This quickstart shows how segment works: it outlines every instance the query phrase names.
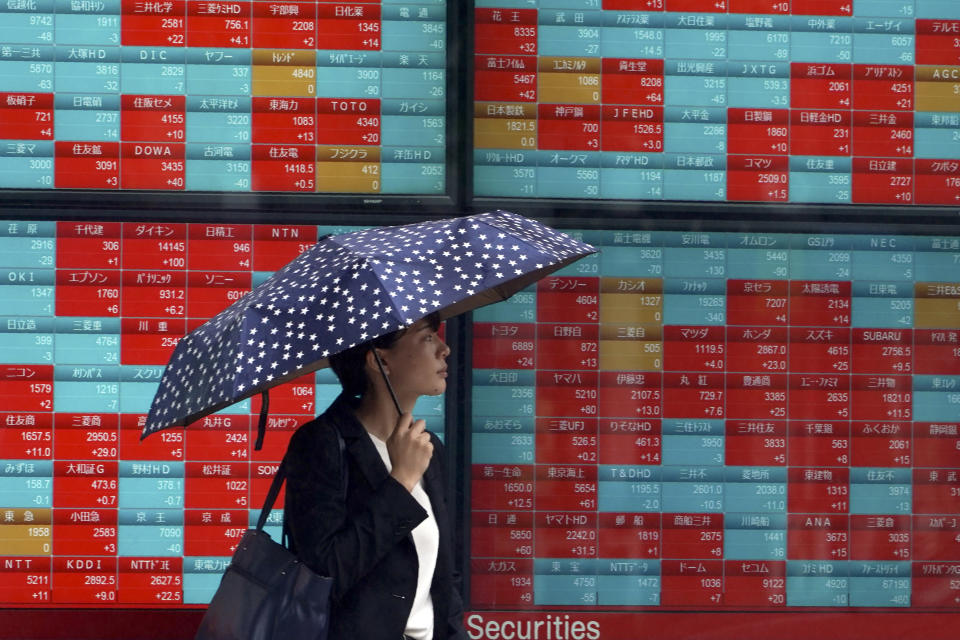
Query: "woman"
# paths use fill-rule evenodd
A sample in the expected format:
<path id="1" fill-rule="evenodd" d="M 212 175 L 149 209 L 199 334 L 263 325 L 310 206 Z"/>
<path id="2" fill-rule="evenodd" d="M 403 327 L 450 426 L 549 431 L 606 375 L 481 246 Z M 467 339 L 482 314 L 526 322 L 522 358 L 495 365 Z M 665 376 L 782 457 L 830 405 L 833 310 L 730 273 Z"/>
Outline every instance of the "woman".
<path id="1" fill-rule="evenodd" d="M 441 442 L 425 429 L 425 421 L 412 419 L 411 411 L 419 396 L 442 394 L 446 388 L 448 346 L 438 337 L 439 319 L 435 314 L 404 329 L 358 346 L 330 358 L 330 363 L 344 390 L 322 416 L 300 427 L 291 439 L 286 458 L 287 474 L 285 521 L 295 553 L 316 572 L 334 577 L 331 635 L 332 640 L 400 640 L 405 637 L 419 640 L 466 639 L 462 623 L 462 604 L 454 574 L 449 523 L 444 493 L 446 485 Z M 394 401 L 384 375 L 388 377 L 401 412 Z M 377 365 L 377 355 L 383 364 L 383 375 Z"/>

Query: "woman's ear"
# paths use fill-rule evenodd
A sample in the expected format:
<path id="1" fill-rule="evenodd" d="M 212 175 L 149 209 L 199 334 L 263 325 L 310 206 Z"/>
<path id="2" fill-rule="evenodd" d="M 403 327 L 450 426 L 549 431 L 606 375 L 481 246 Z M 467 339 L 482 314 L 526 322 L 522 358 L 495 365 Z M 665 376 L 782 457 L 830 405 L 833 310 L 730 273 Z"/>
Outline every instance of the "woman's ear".
<path id="1" fill-rule="evenodd" d="M 381 363 L 383 364 L 383 370 L 388 376 L 390 372 L 385 357 L 384 350 L 373 347 L 367 352 L 365 360 L 368 368 L 370 372 L 378 376 L 380 375 L 380 368 L 377 362 L 377 355 L 379 355 Z"/>

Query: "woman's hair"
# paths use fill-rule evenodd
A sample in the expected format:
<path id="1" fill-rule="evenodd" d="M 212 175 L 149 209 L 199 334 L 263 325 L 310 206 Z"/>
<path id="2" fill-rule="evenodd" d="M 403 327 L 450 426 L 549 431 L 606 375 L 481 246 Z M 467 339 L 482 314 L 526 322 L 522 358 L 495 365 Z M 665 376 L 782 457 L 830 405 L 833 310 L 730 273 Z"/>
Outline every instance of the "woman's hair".
<path id="1" fill-rule="evenodd" d="M 365 366 L 367 353 L 371 348 L 390 349 L 408 329 L 404 328 L 373 339 L 332 355 L 328 359 L 331 368 L 339 380 L 345 394 L 351 397 L 363 397 L 369 387 Z M 439 314 L 435 312 L 425 318 L 432 330 L 436 331 L 440 325 L 440 319 Z"/>

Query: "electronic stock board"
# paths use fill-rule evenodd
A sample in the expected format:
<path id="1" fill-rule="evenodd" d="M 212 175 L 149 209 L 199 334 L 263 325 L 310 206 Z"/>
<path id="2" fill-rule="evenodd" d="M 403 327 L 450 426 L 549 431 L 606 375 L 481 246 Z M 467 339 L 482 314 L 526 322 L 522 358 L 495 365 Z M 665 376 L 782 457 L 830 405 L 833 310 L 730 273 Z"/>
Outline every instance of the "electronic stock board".
<path id="1" fill-rule="evenodd" d="M 445 424 L 443 403 L 432 398 L 417 407 L 435 430 L 459 428 L 468 502 L 462 524 L 470 637 L 635 638 L 638 625 L 697 625 L 701 633 L 747 623 L 754 637 L 782 622 L 779 612 L 851 613 L 831 619 L 849 632 L 902 634 L 925 613 L 928 636 L 960 605 L 960 351 L 960 234 L 955 226 L 873 230 L 857 219 L 858 205 L 884 205 L 907 219 L 919 205 L 954 206 L 960 195 L 960 7 L 944 1 L 831 2 L 496 0 L 473 3 L 473 97 L 472 192 L 479 202 L 587 199 L 599 217 L 578 233 L 602 252 L 473 317 L 466 425 Z M 290 432 L 327 405 L 338 389 L 326 370 L 274 391 L 265 450 L 250 447 L 256 400 L 139 443 L 139 429 L 175 340 L 260 282 L 332 226 L 209 223 L 186 214 L 162 221 L 11 219 L 0 228 L 3 313 L 0 394 L 2 607 L 190 608 L 207 603 L 236 541 L 256 512 Z M 0 57 L 3 188 L 78 189 L 434 194 L 446 190 L 445 76 L 443 3 L 50 3 L 6 4 Z M 604 222 L 602 201 L 732 202 L 782 204 L 837 204 L 825 231 L 720 230 Z M 311 19 L 318 46 L 289 39 Z M 217 20 L 242 22 L 228 42 Z M 107 60 L 75 61 L 83 47 Z M 345 102 L 375 113 L 336 112 Z M 146 157 L 150 146 L 177 157 Z"/>

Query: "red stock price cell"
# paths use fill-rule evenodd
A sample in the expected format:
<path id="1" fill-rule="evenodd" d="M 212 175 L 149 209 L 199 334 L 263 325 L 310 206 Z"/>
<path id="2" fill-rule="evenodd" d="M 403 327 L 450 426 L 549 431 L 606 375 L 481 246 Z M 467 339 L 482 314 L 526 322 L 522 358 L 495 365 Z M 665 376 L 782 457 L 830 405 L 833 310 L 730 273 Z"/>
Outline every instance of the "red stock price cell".
<path id="1" fill-rule="evenodd" d="M 912 535 L 911 516 L 907 515 L 850 515 L 850 560 L 906 561 L 911 560 Z"/>
<path id="2" fill-rule="evenodd" d="M 825 560 L 840 561 L 849 559 L 850 546 L 849 533 L 849 519 L 847 515 L 813 513 L 790 513 L 788 517 L 787 558 L 793 560 Z M 789 511 L 794 511 L 792 506 Z"/>
<path id="3" fill-rule="evenodd" d="M 534 506 L 534 471 L 532 466 L 500 465 L 485 465 L 475 464 L 472 468 L 472 510 L 532 510 Z"/>
<path id="4" fill-rule="evenodd" d="M 848 111 L 792 109 L 790 117 L 790 155 L 847 156 L 851 155 L 852 114 Z"/>
<path id="5" fill-rule="evenodd" d="M 706 326 L 702 327 L 674 325 L 664 326 L 664 369 L 676 371 L 707 372 L 723 371 L 726 357 L 725 326 Z"/>
<path id="6" fill-rule="evenodd" d="M 61 316 L 86 316 L 119 317 L 121 309 L 121 272 L 114 270 L 56 270 L 56 315 Z"/>
<path id="7" fill-rule="evenodd" d="M 913 559 L 920 562 L 927 561 L 949 561 L 960 560 L 960 519 L 953 515 L 913 515 L 912 519 L 913 535 Z"/>
<path id="8" fill-rule="evenodd" d="M 916 353 L 915 362 L 915 373 L 920 374 L 945 375 L 960 375 L 960 332 L 953 330 L 930 330 L 924 329 L 914 331 L 915 338 L 914 343 Z"/>
<path id="9" fill-rule="evenodd" d="M 183 318 L 186 314 L 187 286 L 187 274 L 182 271 L 124 271 L 122 276 L 121 299 L 123 317 Z"/>
<path id="10" fill-rule="evenodd" d="M 774 154 L 787 154 L 789 150 L 789 109 L 763 109 L 729 108 L 727 112 L 728 130 L 728 154 L 756 154 L 762 157 Z"/>
<path id="11" fill-rule="evenodd" d="M 663 107 L 616 106 L 602 106 L 601 146 L 603 151 L 658 152 L 663 150 L 664 140 Z"/>
<path id="12" fill-rule="evenodd" d="M 851 423 L 851 433 L 852 465 L 859 467 L 909 467 L 913 461 L 912 450 L 911 422 L 882 422 L 856 421 Z"/>
<path id="13" fill-rule="evenodd" d="M 56 533 L 53 537 L 53 555 L 58 556 L 114 556 L 117 552 L 118 518 L 117 509 L 58 509 L 53 509 L 53 523 Z"/>
<path id="14" fill-rule="evenodd" d="M 665 0 L 665 10 L 670 12 L 679 11 L 704 12 L 718 12 L 725 13 L 729 7 L 728 0 Z"/>
<path id="15" fill-rule="evenodd" d="M 536 420 L 536 444 L 537 462 L 542 463 L 566 463 L 573 464 L 596 463 L 598 458 L 597 451 L 598 443 L 596 418 L 538 418 Z M 541 402 L 538 397 L 537 403 L 539 408 Z M 539 393 L 543 392 L 542 386 Z"/>
<path id="16" fill-rule="evenodd" d="M 54 106 L 52 93 L 16 93 L 0 92 L 0 139 L 13 140 L 52 140 L 54 136 Z"/>
<path id="17" fill-rule="evenodd" d="M 140 0 L 122 0 L 121 5 L 122 17 L 121 42 L 122 46 L 186 46 L 186 0 L 166 0 L 162 2 L 144 2 Z"/>
<path id="18" fill-rule="evenodd" d="M 186 235 L 187 225 L 182 223 L 167 224 L 163 223 L 125 223 L 123 229 L 123 239 L 122 268 L 127 269 L 165 270 L 186 268 Z"/>
<path id="19" fill-rule="evenodd" d="M 662 457 L 662 428 L 660 419 L 605 419 L 600 421 L 599 464 L 651 465 L 660 464 Z"/>
<path id="20" fill-rule="evenodd" d="M 788 468 L 788 512 L 792 514 L 830 514 L 817 520 L 812 520 L 810 525 L 819 528 L 830 527 L 834 521 L 829 519 L 837 514 L 846 514 L 849 510 L 849 468 Z M 845 519 L 842 531 L 846 531 Z M 788 544 L 792 538 L 788 534 Z M 807 516 L 795 516 L 799 518 Z"/>
<path id="21" fill-rule="evenodd" d="M 537 25 L 538 11 L 534 9 L 514 9 L 476 8 L 474 15 L 474 38 L 476 54 L 537 55 Z"/>
<path id="22" fill-rule="evenodd" d="M 54 456 L 59 460 L 108 460 L 117 458 L 119 443 L 119 416 L 115 414 L 82 414 L 56 413 L 54 419 L 55 437 Z"/>
<path id="23" fill-rule="evenodd" d="M 261 451 L 251 450 L 251 461 L 255 464 L 265 463 L 273 464 L 282 459 L 286 451 L 290 438 L 299 426 L 311 420 L 313 415 L 272 415 L 267 417 L 266 434 Z M 256 507 L 263 503 L 262 498 L 259 502 L 255 500 L 252 504 Z M 256 427 L 254 424 L 252 437 L 255 442 L 256 436 Z M 270 390 L 272 399 L 273 393 L 276 388 Z M 253 422 L 258 418 L 254 417 Z M 253 470 L 258 473 L 257 469 Z"/>
<path id="24" fill-rule="evenodd" d="M 853 119 L 853 155 L 891 158 L 900 157 L 909 157 L 913 156 L 914 132 L 914 120 L 912 112 L 907 113 L 892 111 L 855 111 Z"/>
<path id="25" fill-rule="evenodd" d="M 277 271 L 318 240 L 317 226 L 313 225 L 259 225 L 254 226 L 253 237 L 253 271 Z"/>
<path id="26" fill-rule="evenodd" d="M 913 567 L 911 585 L 911 604 L 915 607 L 941 607 L 957 609 L 960 605 L 960 562 L 914 562 Z"/>
<path id="27" fill-rule="evenodd" d="M 531 606 L 533 602 L 533 559 L 483 558 L 472 558 L 470 562 L 470 603 L 480 607 L 518 607 Z"/>
<path id="28" fill-rule="evenodd" d="M 664 398 L 663 413 L 665 417 L 720 418 L 725 417 L 725 393 L 723 373 L 665 373 L 664 378 Z"/>
<path id="29" fill-rule="evenodd" d="M 289 97 L 284 98 L 268 97 L 252 97 L 252 141 L 256 144 L 307 144 L 316 142 L 316 99 Z"/>
<path id="30" fill-rule="evenodd" d="M 480 369 L 534 369 L 536 353 L 536 325 L 526 323 L 518 324 L 496 323 L 474 323 L 473 344 L 473 367 Z"/>
<path id="31" fill-rule="evenodd" d="M 664 61 L 659 59 L 602 58 L 601 99 L 603 103 L 613 105 L 662 105 L 664 101 Z M 622 113 L 611 113 L 610 120 L 639 120 L 642 119 L 632 114 L 634 107 L 622 107 Z M 641 114 L 646 115 L 647 109 L 635 109 Z M 632 19 L 632 15 L 628 14 L 623 18 Z M 606 108 L 604 120 L 608 120 Z M 604 145 L 605 150 L 614 150 Z M 661 118 L 657 121 L 663 123 L 661 110 Z"/>
<path id="32" fill-rule="evenodd" d="M 789 160 L 788 156 L 729 155 L 727 164 L 728 178 L 727 199 L 731 201 L 751 201 L 784 202 L 788 200 L 789 186 Z"/>
<path id="33" fill-rule="evenodd" d="M 837 64 L 793 62 L 791 66 L 791 108 L 796 109 L 850 109 L 852 104 L 852 66 L 848 64 Z"/>
<path id="34" fill-rule="evenodd" d="M 185 503 L 186 509 L 246 509 L 250 503 L 249 462 L 230 461 L 222 462 L 194 462 L 186 462 Z"/>
<path id="35" fill-rule="evenodd" d="M 914 104 L 914 66 L 898 65 L 885 65 L 857 64 L 853 67 L 853 110 L 883 110 L 912 111 Z M 901 155 L 899 154 L 880 154 L 862 153 L 857 150 L 856 131 L 854 131 L 854 154 L 859 155 Z M 901 113 L 900 116 L 908 116 L 912 125 L 912 113 Z"/>
<path id="36" fill-rule="evenodd" d="M 119 559 L 119 594 L 120 602 L 126 604 L 153 604 L 170 605 L 183 603 L 183 557 L 134 557 L 124 556 Z"/>
<path id="37" fill-rule="evenodd" d="M 474 558 L 491 557 L 503 558 L 518 557 L 533 557 L 534 525 L 534 513 L 529 512 L 472 511 L 471 515 L 470 556 Z"/>
<path id="38" fill-rule="evenodd" d="M 849 0 L 792 0 L 792 11 L 793 15 L 836 16 L 851 16 L 853 3 Z"/>
<path id="39" fill-rule="evenodd" d="M 915 422 L 913 426 L 913 449 L 915 466 L 924 467 L 960 468 L 960 423 L 945 423 Z"/>
<path id="40" fill-rule="evenodd" d="M 314 417 L 316 408 L 315 395 L 314 374 L 310 373 L 283 384 L 270 389 L 269 400 L 269 410 L 272 415 L 289 415 Z M 251 397 L 251 414 L 258 415 L 261 407 L 261 396 L 258 394 Z M 276 459 L 283 458 L 282 454 Z"/>
<path id="41" fill-rule="evenodd" d="M 251 28 L 251 3 L 212 0 L 187 0 L 187 37 L 191 47 L 212 47 L 245 48 L 250 46 Z"/>
<path id="42" fill-rule="evenodd" d="M 121 223 L 97 222 L 93 223 L 83 222 L 59 221 L 57 225 L 56 264 L 58 269 L 70 268 L 115 269 L 120 268 L 121 244 Z"/>
<path id="43" fill-rule="evenodd" d="M 180 338 L 186 334 L 186 324 L 183 319 L 123 318 L 121 322 L 121 365 L 165 365 L 169 360 Z"/>
<path id="44" fill-rule="evenodd" d="M 537 324 L 536 329 L 536 361 L 539 369 L 552 370 L 596 370 L 598 366 L 599 336 L 599 324 Z"/>
<path id="45" fill-rule="evenodd" d="M 744 607 L 780 607 L 786 604 L 786 561 L 725 560 L 724 565 L 724 604 L 729 606 Z"/>
<path id="46" fill-rule="evenodd" d="M 321 3 L 318 8 L 318 22 L 317 31 L 318 41 L 325 49 L 354 50 L 380 50 L 382 32 L 381 25 L 381 7 L 377 4 L 339 3 Z"/>
<path id="47" fill-rule="evenodd" d="M 789 343 L 789 333 L 785 327 L 740 327 L 728 326 L 726 346 L 727 354 L 727 371 L 734 372 L 773 374 L 786 372 Z M 787 312 L 781 308 L 780 313 L 785 317 Z M 734 304 L 728 300 L 728 310 Z"/>
<path id="48" fill-rule="evenodd" d="M 533 56 L 476 55 L 474 59 L 474 96 L 476 101 L 506 101 L 535 102 L 537 98 L 537 58 Z"/>
<path id="49" fill-rule="evenodd" d="M 547 277 L 537 283 L 536 309 L 538 322 L 597 322 L 599 318 L 599 281 L 595 278 L 559 277 Z"/>
<path id="50" fill-rule="evenodd" d="M 67 557 L 53 557 L 52 585 L 53 603 L 108 605 L 116 603 L 118 583 L 117 578 L 118 559 L 114 557 Z"/>
<path id="51" fill-rule="evenodd" d="M 729 13 L 750 14 L 770 14 L 789 15 L 791 12 L 791 0 L 726 0 L 729 4 Z"/>
<path id="52" fill-rule="evenodd" d="M 914 468 L 913 473 L 913 514 L 960 514 L 960 472 L 956 469 L 944 469 Z"/>
<path id="53" fill-rule="evenodd" d="M 914 331 L 909 329 L 852 329 L 852 370 L 860 373 L 909 374 L 913 371 L 914 339 Z"/>
<path id="54" fill-rule="evenodd" d="M 193 318 L 211 318 L 247 294 L 251 288 L 252 277 L 250 272 L 237 272 L 191 271 L 187 277 L 187 284 L 189 295 L 187 301 L 187 316 Z"/>
<path id="55" fill-rule="evenodd" d="M 664 558 L 693 558 L 706 559 L 723 558 L 723 515 L 698 513 L 691 514 L 679 513 L 664 513 L 662 517 L 662 554 Z"/>
<path id="56" fill-rule="evenodd" d="M 130 142 L 157 142 L 172 143 L 184 141 L 186 128 L 186 96 L 168 95 L 145 95 L 123 94 L 121 98 L 121 139 Z"/>
<path id="57" fill-rule="evenodd" d="M 587 511 L 596 510 L 598 486 L 597 466 L 569 465 L 537 465 L 535 472 L 536 483 L 535 508 L 539 511 L 555 510 L 560 511 Z"/>
<path id="58" fill-rule="evenodd" d="M 600 131 L 601 109 L 600 105 L 540 104 L 538 108 L 538 145 L 540 149 L 549 150 L 578 151 L 600 151 Z"/>
<path id="59" fill-rule="evenodd" d="M 185 144 L 143 143 L 131 143 L 123 142 L 121 146 L 122 165 L 121 178 L 121 189 L 131 189 L 182 190 L 185 186 Z"/>
<path id="60" fill-rule="evenodd" d="M 185 436 L 184 429 L 174 428 L 167 429 L 157 432 L 142 440 L 141 435 L 146 422 L 146 414 L 120 414 L 120 459 L 125 460 L 168 461 L 184 460 L 184 442 Z"/>
<path id="61" fill-rule="evenodd" d="M 792 374 L 848 374 L 851 370 L 850 328 L 814 328 L 794 327 L 789 330 L 790 343 L 787 354 Z M 823 386 L 829 382 L 821 382 Z"/>
<path id="62" fill-rule="evenodd" d="M 597 387 L 598 376 L 596 372 L 537 371 L 536 405 L 538 416 L 554 416 L 595 417 L 598 413 L 598 399 L 599 391 Z"/>
<path id="63" fill-rule="evenodd" d="M 49 458 L 53 455 L 53 413 L 0 413 L 0 451 L 4 452 L 4 458 L 12 460 L 23 460 Z M 5 403 L 0 400 L 6 410 Z"/>
<path id="64" fill-rule="evenodd" d="M 10 412 L 21 411 L 25 412 L 53 410 L 53 365 L 24 365 L 10 364 L 0 366 L 0 406 L 5 411 Z"/>
<path id="65" fill-rule="evenodd" d="M 251 269 L 252 244 L 252 225 L 191 224 L 188 229 L 188 268 L 196 270 L 225 271 L 245 271 Z"/>
<path id="66" fill-rule="evenodd" d="M 853 158 L 852 198 L 854 202 L 862 203 L 912 204 L 914 195 L 914 163 L 913 159 L 895 158 Z"/>
<path id="67" fill-rule="evenodd" d="M 599 535 L 598 542 L 598 557 L 605 558 L 653 559 L 661 557 L 661 515 L 656 513 L 617 513 L 606 512 L 598 514 Z"/>
<path id="68" fill-rule="evenodd" d="M 191 424 L 191 429 L 186 430 L 186 448 L 190 453 L 190 458 L 194 460 L 225 461 L 242 461 L 249 460 L 250 431 L 250 415 L 217 414 L 207 416 L 195 423 Z"/>
<path id="69" fill-rule="evenodd" d="M 852 287 L 850 281 L 792 281 L 789 288 L 790 298 L 788 303 L 789 311 L 789 324 L 797 326 L 828 327 L 849 327 L 852 301 L 851 296 Z M 818 338 L 819 334 L 804 339 L 809 340 L 834 339 L 836 329 L 833 334 L 824 334 L 825 338 Z M 795 342 L 796 331 L 791 331 L 791 341 Z"/>
<path id="70" fill-rule="evenodd" d="M 788 409 L 788 382 L 786 374 L 726 374 L 726 417 L 734 419 L 753 419 L 766 420 L 787 418 Z"/>
<path id="71" fill-rule="evenodd" d="M 786 462 L 787 441 L 786 436 L 786 425 L 784 421 L 762 420 L 727 420 L 725 426 L 725 464 L 732 466 L 784 466 Z"/>
<path id="72" fill-rule="evenodd" d="M 630 11 L 645 10 L 663 10 L 665 0 L 602 0 L 602 8 L 605 10 L 626 10 Z"/>
<path id="73" fill-rule="evenodd" d="M 534 543 L 538 556 L 553 558 L 588 558 L 597 557 L 598 542 L 597 513 L 554 513 L 538 511 L 535 515 Z"/>
<path id="74" fill-rule="evenodd" d="M 52 559 L 48 556 L 20 556 L 18 557 L 6 557 L 0 567 L 0 603 L 7 604 L 28 604 L 49 603 L 51 599 L 51 583 Z"/>
<path id="75" fill-rule="evenodd" d="M 665 606 L 716 606 L 722 604 L 724 588 L 723 559 L 683 559 L 679 560 L 665 559 L 661 561 L 662 581 L 660 603 Z"/>
<path id="76" fill-rule="evenodd" d="M 253 145 L 252 188 L 256 191 L 314 191 L 316 183 L 316 146 Z"/>
<path id="77" fill-rule="evenodd" d="M 317 139 L 321 144 L 368 145 L 378 145 L 381 141 L 381 101 L 376 99 L 348 100 L 320 98 L 316 102 L 317 118 Z"/>
<path id="78" fill-rule="evenodd" d="M 606 417 L 629 418 L 657 418 L 661 415 L 662 389 L 662 375 L 658 372 L 638 372 L 608 371 L 599 373 L 600 386 L 599 415 Z"/>
<path id="79" fill-rule="evenodd" d="M 184 556 L 232 556 L 238 542 L 248 527 L 248 509 L 193 509 L 189 508 L 184 511 Z"/>
<path id="80" fill-rule="evenodd" d="M 56 460 L 54 464 L 53 504 L 60 508 L 113 508 L 117 507 L 118 477 L 118 463 L 114 461 L 64 461 Z"/>
<path id="81" fill-rule="evenodd" d="M 850 460 L 850 430 L 849 423 L 845 421 L 823 421 L 809 422 L 794 420 L 788 422 L 788 464 L 792 466 L 847 466 Z"/>
<path id="82" fill-rule="evenodd" d="M 911 378 L 907 376 L 877 375 L 856 375 L 852 377 L 851 410 L 851 417 L 856 420 L 910 420 L 912 416 L 913 395 L 911 389 Z"/>
<path id="83" fill-rule="evenodd" d="M 120 169 L 119 165 L 120 145 L 115 142 L 86 142 L 58 141 L 55 144 L 55 173 L 54 184 L 55 188 L 69 188 L 118 189 L 120 184 Z"/>
<path id="84" fill-rule="evenodd" d="M 316 30 L 317 9 L 315 3 L 289 2 L 253 2 L 252 41 L 253 48 L 312 49 L 317 46 Z"/>
<path id="85" fill-rule="evenodd" d="M 258 508 L 262 505 L 268 493 L 275 475 L 279 467 L 279 461 L 274 461 L 270 462 L 251 462 L 250 467 L 250 504 Z M 276 499 L 275 505 L 284 505 L 285 489 L 282 488 Z M 279 435 L 277 434 L 267 434 L 270 435 Z"/>
<path id="86" fill-rule="evenodd" d="M 917 204 L 944 205 L 956 205 L 960 200 L 960 162 L 954 159 L 916 159 L 915 164 L 916 198 Z"/>
<path id="87" fill-rule="evenodd" d="M 918 19 L 915 22 L 916 38 L 915 51 L 917 64 L 928 65 L 960 65 L 960 20 Z"/>

